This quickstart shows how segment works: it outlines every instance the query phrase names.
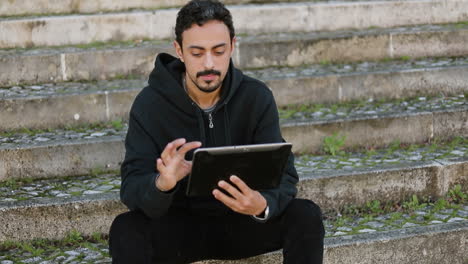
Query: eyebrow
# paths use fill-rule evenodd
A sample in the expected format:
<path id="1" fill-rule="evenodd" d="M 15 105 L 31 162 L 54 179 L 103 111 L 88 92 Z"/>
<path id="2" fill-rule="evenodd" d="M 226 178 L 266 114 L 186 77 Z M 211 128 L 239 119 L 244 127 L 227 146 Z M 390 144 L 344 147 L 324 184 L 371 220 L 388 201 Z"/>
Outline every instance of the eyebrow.
<path id="1" fill-rule="evenodd" d="M 200 46 L 192 45 L 187 48 L 192 49 L 196 49 L 205 50 L 205 48 Z M 212 47 L 211 49 L 214 49 L 228 45 L 225 43 L 221 43 L 219 44 L 218 44 Z"/>

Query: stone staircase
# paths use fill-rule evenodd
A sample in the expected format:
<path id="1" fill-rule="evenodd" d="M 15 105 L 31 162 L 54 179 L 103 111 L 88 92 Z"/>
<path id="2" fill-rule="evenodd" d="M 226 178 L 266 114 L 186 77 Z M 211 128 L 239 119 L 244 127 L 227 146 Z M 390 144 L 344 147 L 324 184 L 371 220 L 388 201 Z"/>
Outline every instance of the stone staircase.
<path id="1" fill-rule="evenodd" d="M 294 145 L 300 177 L 299 196 L 314 200 L 326 211 L 337 211 L 353 205 L 364 205 L 375 200 L 401 202 L 413 196 L 437 198 L 444 197 L 458 183 L 466 193 L 468 178 L 468 29 L 468 0 L 342 1 L 228 0 L 223 1 L 233 13 L 238 41 L 233 61 L 245 72 L 266 82 L 275 95 L 280 111 L 283 136 Z M 143 0 L 135 1 L 75 0 L 53 1 L 39 0 L 33 5 L 27 0 L 11 0 L 0 3 L 0 88 L 0 135 L 0 242 L 40 239 L 61 240 L 74 230 L 88 236 L 97 233 L 107 233 L 113 217 L 127 209 L 118 200 L 120 178 L 117 173 L 124 154 L 123 143 L 128 112 L 134 97 L 145 84 L 158 52 L 174 53 L 171 43 L 177 8 L 187 1 Z M 456 221 L 446 220 L 371 232 L 354 234 L 338 234 L 327 227 L 325 263 L 468 263 L 468 216 L 464 214 L 468 209 L 465 201 Z M 324 140 L 334 135 L 345 136 L 343 144 L 347 154 L 333 156 L 322 153 Z M 236 263 L 281 263 L 281 252 L 275 252 Z M 0 251 L 0 264 L 12 263 L 9 257 L 19 253 L 14 250 Z M 100 263 L 110 259 L 76 259 L 70 258 L 71 263 Z M 23 263 L 64 263 L 65 259 L 54 262 L 45 258 Z M 231 263 L 235 262 L 208 261 L 202 263 Z"/>

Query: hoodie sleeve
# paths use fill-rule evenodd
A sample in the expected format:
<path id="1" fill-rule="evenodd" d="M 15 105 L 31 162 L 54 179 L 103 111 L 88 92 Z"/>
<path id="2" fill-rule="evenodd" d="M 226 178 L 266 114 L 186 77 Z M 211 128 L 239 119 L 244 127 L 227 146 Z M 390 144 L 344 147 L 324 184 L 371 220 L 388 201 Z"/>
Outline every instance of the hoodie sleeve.
<path id="1" fill-rule="evenodd" d="M 129 127 L 126 138 L 125 143 L 126 152 L 124 162 L 122 163 L 121 170 L 122 183 L 120 193 L 121 201 L 131 210 L 142 210 L 148 217 L 153 218 L 159 217 L 165 213 L 170 205 L 177 187 L 169 192 L 163 192 L 158 189 L 155 184 L 155 180 L 159 175 L 156 168 L 156 159 L 160 154 L 155 143 L 145 127 L 141 117 L 136 113 L 132 107 L 129 120 Z"/>
<path id="2" fill-rule="evenodd" d="M 294 157 L 292 153 L 290 153 L 285 170 L 282 176 L 280 184 L 277 188 L 263 191 L 260 192 L 265 198 L 269 207 L 269 214 L 267 219 L 263 220 L 256 220 L 260 222 L 265 222 L 271 218 L 281 214 L 285 209 L 291 200 L 296 197 L 297 191 L 296 185 L 298 182 L 298 175 L 294 166 Z M 268 90 L 268 96 L 265 96 L 267 100 L 259 119 L 258 120 L 254 135 L 254 143 L 258 144 L 262 143 L 285 142 L 281 135 L 279 121 L 279 117 L 276 104 L 272 93 Z"/>

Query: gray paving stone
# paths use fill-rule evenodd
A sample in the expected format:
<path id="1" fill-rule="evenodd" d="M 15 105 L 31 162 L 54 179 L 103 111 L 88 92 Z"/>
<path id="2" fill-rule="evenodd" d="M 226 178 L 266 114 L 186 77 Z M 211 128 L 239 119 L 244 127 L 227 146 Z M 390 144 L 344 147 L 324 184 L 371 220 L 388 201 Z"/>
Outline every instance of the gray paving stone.
<path id="1" fill-rule="evenodd" d="M 419 226 L 419 225 L 409 222 L 405 223 L 402 227 L 403 228 L 407 228 L 412 227 Z"/>
<path id="2" fill-rule="evenodd" d="M 468 211 L 463 210 L 459 210 L 457 213 L 458 216 L 468 218 Z"/>
<path id="3" fill-rule="evenodd" d="M 336 229 L 340 231 L 351 232 L 352 230 L 352 228 L 346 227 L 339 227 Z"/>
<path id="4" fill-rule="evenodd" d="M 467 220 L 466 218 L 454 217 L 456 218 L 452 218 L 447 221 L 449 223 L 458 222 L 467 221 Z"/>
<path id="5" fill-rule="evenodd" d="M 436 214 L 434 214 L 434 217 L 437 219 L 441 220 L 445 220 L 451 216 L 446 215 Z"/>
<path id="6" fill-rule="evenodd" d="M 377 230 L 371 229 L 362 229 L 357 232 L 362 233 L 366 233 L 377 232 Z"/>
<path id="7" fill-rule="evenodd" d="M 339 232 L 336 232 L 332 235 L 336 236 L 340 236 L 348 234 L 345 232 L 337 231 Z"/>
<path id="8" fill-rule="evenodd" d="M 445 209 L 440 211 L 439 212 L 439 213 L 444 214 L 451 214 L 455 211 L 452 209 Z"/>
<path id="9" fill-rule="evenodd" d="M 372 222 L 368 222 L 364 224 L 374 229 L 378 229 L 384 226 L 385 226 L 385 224 L 380 222 L 370 221 Z"/>

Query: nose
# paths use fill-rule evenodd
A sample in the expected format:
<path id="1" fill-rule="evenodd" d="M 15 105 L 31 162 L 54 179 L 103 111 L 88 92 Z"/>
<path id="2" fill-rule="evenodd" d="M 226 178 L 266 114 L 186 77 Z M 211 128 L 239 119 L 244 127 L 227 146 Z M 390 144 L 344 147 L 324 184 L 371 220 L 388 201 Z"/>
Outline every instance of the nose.
<path id="1" fill-rule="evenodd" d="M 209 53 L 207 53 L 205 57 L 204 63 L 204 67 L 207 69 L 213 69 L 214 67 L 214 63 L 212 55 Z"/>

